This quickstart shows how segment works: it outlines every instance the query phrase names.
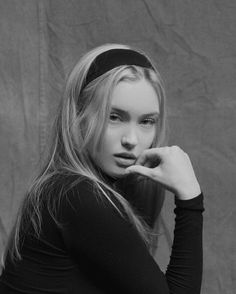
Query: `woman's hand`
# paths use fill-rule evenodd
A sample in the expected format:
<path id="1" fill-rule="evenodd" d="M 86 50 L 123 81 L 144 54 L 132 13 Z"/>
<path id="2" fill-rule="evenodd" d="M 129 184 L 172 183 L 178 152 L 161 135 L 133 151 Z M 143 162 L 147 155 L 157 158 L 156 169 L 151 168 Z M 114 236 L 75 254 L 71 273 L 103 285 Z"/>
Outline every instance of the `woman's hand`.
<path id="1" fill-rule="evenodd" d="M 172 191 L 180 199 L 185 200 L 193 198 L 199 195 L 201 191 L 199 184 L 197 180 L 189 157 L 182 149 L 177 146 L 173 146 L 171 147 L 164 147 L 148 149 L 144 151 L 139 157 L 134 165 L 127 168 L 126 171 L 128 173 L 137 173 L 141 175 L 149 177 L 153 180 L 158 182 L 163 185 L 166 189 Z"/>

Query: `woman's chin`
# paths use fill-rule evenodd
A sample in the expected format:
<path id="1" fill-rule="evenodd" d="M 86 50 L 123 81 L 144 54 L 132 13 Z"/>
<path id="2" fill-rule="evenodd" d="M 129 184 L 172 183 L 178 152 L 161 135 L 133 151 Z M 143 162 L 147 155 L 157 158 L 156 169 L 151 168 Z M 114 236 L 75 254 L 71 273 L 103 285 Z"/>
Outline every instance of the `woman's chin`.
<path id="1" fill-rule="evenodd" d="M 125 171 L 127 169 L 123 168 L 116 168 L 110 172 L 110 176 L 116 178 L 121 178 L 125 176 L 126 175 L 127 175 Z"/>

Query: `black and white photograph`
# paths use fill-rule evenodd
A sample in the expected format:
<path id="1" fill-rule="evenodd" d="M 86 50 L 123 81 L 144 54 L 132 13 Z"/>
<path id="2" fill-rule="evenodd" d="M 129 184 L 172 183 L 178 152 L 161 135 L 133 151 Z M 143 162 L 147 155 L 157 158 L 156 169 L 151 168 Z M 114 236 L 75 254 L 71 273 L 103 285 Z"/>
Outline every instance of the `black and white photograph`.
<path id="1" fill-rule="evenodd" d="M 234 294 L 236 287 L 236 185 L 236 1 L 232 0 L 57 0 L 0 0 L 0 238 L 0 294 L 197 294 Z"/>

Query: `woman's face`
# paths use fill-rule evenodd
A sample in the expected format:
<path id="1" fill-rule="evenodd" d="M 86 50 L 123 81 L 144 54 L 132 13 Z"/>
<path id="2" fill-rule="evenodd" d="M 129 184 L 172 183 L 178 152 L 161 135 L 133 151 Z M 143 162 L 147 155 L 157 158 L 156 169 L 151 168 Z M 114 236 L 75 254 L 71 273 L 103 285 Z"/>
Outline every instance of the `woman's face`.
<path id="1" fill-rule="evenodd" d="M 144 79 L 136 81 L 123 81 L 118 83 L 113 92 L 111 102 L 111 110 L 108 123 L 99 149 L 93 158 L 96 164 L 107 174 L 113 177 L 120 177 L 124 174 L 127 167 L 134 164 L 139 155 L 146 149 L 150 148 L 154 139 L 156 131 L 156 126 L 159 115 L 159 104 L 156 92 L 155 91 L 151 84 Z"/>

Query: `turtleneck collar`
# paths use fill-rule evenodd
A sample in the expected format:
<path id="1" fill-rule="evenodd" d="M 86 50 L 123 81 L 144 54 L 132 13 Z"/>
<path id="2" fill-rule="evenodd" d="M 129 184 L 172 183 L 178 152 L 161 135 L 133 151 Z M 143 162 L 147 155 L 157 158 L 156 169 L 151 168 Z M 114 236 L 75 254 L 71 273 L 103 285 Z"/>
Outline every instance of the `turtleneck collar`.
<path id="1" fill-rule="evenodd" d="M 110 175 L 109 175 L 103 171 L 100 167 L 96 166 L 95 167 L 95 168 L 101 179 L 102 179 L 109 185 L 113 188 L 118 188 L 118 189 L 125 184 L 125 185 L 132 184 L 135 176 L 133 175 L 126 175 L 119 177 L 114 177 Z"/>
<path id="2" fill-rule="evenodd" d="M 109 175 L 102 170 L 98 167 L 96 167 L 96 169 L 101 178 L 104 179 L 105 182 L 109 185 L 114 187 L 119 182 L 127 176 L 118 177 L 114 177 L 110 175 Z"/>

